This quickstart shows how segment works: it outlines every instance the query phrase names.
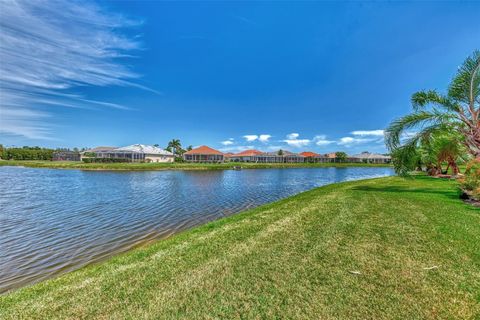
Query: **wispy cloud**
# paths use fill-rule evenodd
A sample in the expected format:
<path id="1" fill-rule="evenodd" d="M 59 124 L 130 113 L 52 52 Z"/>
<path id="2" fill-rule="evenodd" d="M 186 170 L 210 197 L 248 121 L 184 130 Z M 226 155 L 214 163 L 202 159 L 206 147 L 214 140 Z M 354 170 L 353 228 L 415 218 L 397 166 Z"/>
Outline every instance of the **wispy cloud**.
<path id="1" fill-rule="evenodd" d="M 342 137 L 338 142 L 339 145 L 347 146 L 347 147 L 364 143 L 371 142 L 374 140 L 370 139 L 358 138 L 350 137 Z"/>
<path id="2" fill-rule="evenodd" d="M 140 77 L 119 61 L 131 56 L 132 50 L 141 50 L 141 44 L 137 39 L 128 37 L 122 33 L 122 29 L 139 25 L 142 21 L 135 21 L 118 14 L 107 12 L 93 2 L 68 1 L 38 1 L 13 0 L 0 2 L 0 132 L 4 134 L 18 135 L 33 139 L 48 139 L 51 133 L 50 123 L 45 120 L 53 118 L 46 107 L 59 106 L 82 108 L 107 107 L 125 109 L 125 106 L 103 101 L 95 101 L 77 94 L 71 94 L 70 89 L 84 86 L 131 86 L 151 90 L 131 81 Z"/>
<path id="3" fill-rule="evenodd" d="M 236 15 L 232 17 L 246 24 L 252 25 L 256 25 L 258 24 L 254 21 L 248 18 L 243 16 Z"/>
<path id="4" fill-rule="evenodd" d="M 374 144 L 383 143 L 384 139 L 384 130 L 358 130 L 350 132 L 353 136 L 348 136 L 340 138 L 337 142 L 338 145 L 341 145 L 346 147 L 350 147 L 358 145 L 367 144 Z"/>
<path id="5" fill-rule="evenodd" d="M 355 131 L 352 131 L 351 134 L 357 136 L 384 136 L 384 130 L 359 130 Z"/>
<path id="6" fill-rule="evenodd" d="M 281 141 L 289 145 L 289 146 L 297 148 L 303 147 L 309 145 L 311 141 L 310 139 L 298 139 L 299 136 L 301 136 L 297 133 L 291 133 L 286 135 L 287 139 Z"/>
<path id="7" fill-rule="evenodd" d="M 336 142 L 332 140 L 328 140 L 326 135 L 318 135 L 314 137 L 313 140 L 317 146 L 324 146 L 329 145 L 333 143 L 335 143 Z"/>
<path id="8" fill-rule="evenodd" d="M 296 139 L 300 136 L 299 135 L 298 133 L 291 133 L 286 135 L 287 139 L 292 140 Z"/>

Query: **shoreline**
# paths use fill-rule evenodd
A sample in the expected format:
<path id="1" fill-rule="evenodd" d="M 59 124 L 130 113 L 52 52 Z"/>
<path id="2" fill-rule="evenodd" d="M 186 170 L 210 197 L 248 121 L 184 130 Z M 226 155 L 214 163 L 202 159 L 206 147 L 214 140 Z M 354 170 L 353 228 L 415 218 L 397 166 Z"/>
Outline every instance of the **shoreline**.
<path id="1" fill-rule="evenodd" d="M 348 163 L 255 163 L 229 162 L 217 164 L 201 163 L 94 163 L 72 162 L 50 161 L 20 160 L 0 160 L 0 167 L 5 166 L 16 166 L 34 168 L 61 169 L 71 169 L 97 171 L 151 171 L 174 170 L 232 170 L 239 165 L 242 169 L 258 169 L 281 168 L 325 168 L 334 167 L 338 168 L 359 167 L 392 167 L 391 164 Z"/>
<path id="2" fill-rule="evenodd" d="M 199 226 L 64 275 L 0 295 L 0 317 L 7 319 L 22 318 L 77 317 L 81 315 L 88 318 L 123 317 L 171 318 L 213 315 L 225 318 L 234 317 L 238 312 L 265 317 L 327 317 L 333 314 L 339 317 L 377 318 L 400 317 L 428 317 L 433 307 L 438 317 L 468 318 L 480 310 L 474 294 L 479 282 L 480 257 L 476 253 L 480 230 L 478 209 L 474 209 L 460 201 L 454 182 L 421 176 L 406 180 L 398 177 L 376 178 L 330 184 Z M 462 259 L 463 264 L 452 264 L 457 259 Z M 452 288 L 452 281 L 460 286 Z M 444 301 L 457 301 L 453 305 Z"/>

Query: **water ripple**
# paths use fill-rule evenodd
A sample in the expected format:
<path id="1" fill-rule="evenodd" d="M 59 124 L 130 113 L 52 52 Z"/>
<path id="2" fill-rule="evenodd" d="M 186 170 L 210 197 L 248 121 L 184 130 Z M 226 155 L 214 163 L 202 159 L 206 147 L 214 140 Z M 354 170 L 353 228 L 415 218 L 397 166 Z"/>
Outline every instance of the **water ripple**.
<path id="1" fill-rule="evenodd" d="M 0 167 L 0 293 L 40 281 L 106 258 L 134 247 L 210 221 L 289 196 L 324 184 L 356 179 L 384 176 L 394 174 L 390 168 L 329 168 L 275 169 L 232 171 L 164 171 L 142 172 L 100 172 L 22 168 L 14 167 Z"/>

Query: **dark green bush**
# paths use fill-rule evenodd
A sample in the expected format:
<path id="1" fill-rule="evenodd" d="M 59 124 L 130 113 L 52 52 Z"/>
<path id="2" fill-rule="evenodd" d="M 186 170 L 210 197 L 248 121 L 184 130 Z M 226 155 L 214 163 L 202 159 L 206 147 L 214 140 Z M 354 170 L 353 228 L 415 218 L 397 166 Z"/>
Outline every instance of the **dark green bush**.
<path id="1" fill-rule="evenodd" d="M 9 160 L 52 160 L 54 150 L 45 148 L 35 147 L 25 147 L 21 148 L 3 148 L 3 154 L 1 155 L 2 159 Z"/>

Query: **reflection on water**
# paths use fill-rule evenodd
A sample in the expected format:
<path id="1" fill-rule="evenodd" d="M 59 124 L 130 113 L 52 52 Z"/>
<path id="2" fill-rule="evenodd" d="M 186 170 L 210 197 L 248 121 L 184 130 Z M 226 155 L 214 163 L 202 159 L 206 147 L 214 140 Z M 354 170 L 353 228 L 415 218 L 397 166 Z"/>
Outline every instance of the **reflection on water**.
<path id="1" fill-rule="evenodd" d="M 157 171 L 135 172 L 103 172 L 72 170 L 35 169 L 16 167 L 0 167 L 0 292 L 30 284 L 105 258 L 151 240 L 165 237 L 174 233 L 206 222 L 326 184 L 342 181 L 389 175 L 394 174 L 390 168 L 324 168 L 266 169 L 235 171 Z"/>

